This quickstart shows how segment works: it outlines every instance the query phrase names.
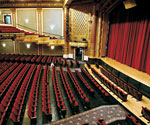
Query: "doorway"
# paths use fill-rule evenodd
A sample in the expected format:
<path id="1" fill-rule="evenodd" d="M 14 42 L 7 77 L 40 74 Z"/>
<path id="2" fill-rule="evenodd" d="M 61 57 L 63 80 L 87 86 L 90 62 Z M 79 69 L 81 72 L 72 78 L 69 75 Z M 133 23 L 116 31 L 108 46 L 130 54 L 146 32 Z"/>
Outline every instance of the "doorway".
<path id="1" fill-rule="evenodd" d="M 4 23 L 7 24 L 11 24 L 11 15 L 4 15 Z"/>
<path id="2" fill-rule="evenodd" d="M 74 50 L 76 50 L 75 53 L 75 58 L 78 60 L 82 60 L 82 50 L 83 52 L 82 48 L 78 47 Z"/>

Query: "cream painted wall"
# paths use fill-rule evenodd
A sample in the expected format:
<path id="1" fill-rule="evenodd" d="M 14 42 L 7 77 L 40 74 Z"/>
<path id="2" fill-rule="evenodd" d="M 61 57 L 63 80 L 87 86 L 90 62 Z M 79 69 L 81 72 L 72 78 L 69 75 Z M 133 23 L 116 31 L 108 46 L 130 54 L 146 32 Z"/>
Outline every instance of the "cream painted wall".
<path id="1" fill-rule="evenodd" d="M 42 48 L 42 54 L 44 55 L 48 55 L 61 56 L 63 55 L 63 48 L 60 46 L 55 46 L 54 50 L 53 48 L 52 50 L 50 46 L 43 45 Z"/>
<path id="2" fill-rule="evenodd" d="M 62 35 L 63 27 L 63 25 L 62 20 L 63 22 L 62 15 L 63 17 L 62 9 L 56 9 L 58 8 L 54 9 L 56 8 L 52 9 L 43 9 L 43 31 L 45 32 L 49 32 L 47 33 L 53 34 Z"/>
<path id="3" fill-rule="evenodd" d="M 33 31 L 25 27 L 28 27 L 35 30 L 40 30 L 46 32 L 48 32 L 54 34 L 63 35 L 63 9 L 59 8 L 42 8 L 39 15 L 38 14 L 38 9 L 36 8 L 13 8 L 15 9 L 14 14 L 12 14 L 13 10 L 14 9 L 0 9 L 0 20 L 3 20 L 2 14 L 10 14 L 12 15 L 12 19 L 15 19 L 16 23 L 17 24 L 23 25 L 24 27 L 18 25 L 17 26 L 22 29 L 26 30 L 30 32 L 34 32 Z M 11 40 L 6 40 L 5 43 L 6 43 L 6 47 L 4 47 L 2 46 L 3 42 L 1 40 L 0 43 L 0 53 L 7 53 L 26 54 L 39 54 L 40 49 L 38 48 L 42 48 L 42 55 L 56 55 L 62 56 L 63 54 L 63 47 L 56 46 L 54 50 L 51 50 L 49 46 L 33 44 L 31 44 L 30 48 L 27 48 L 26 44 L 21 42 L 14 42 Z M 41 25 L 41 29 L 37 28 L 40 25 Z M 41 24 L 37 24 L 40 22 Z M 38 16 L 40 15 L 41 17 Z M 1 25 L 3 25 L 2 23 Z M 40 18 L 40 21 L 39 20 Z"/>
<path id="4" fill-rule="evenodd" d="M 20 25 L 18 25 L 18 27 L 29 31 L 31 32 L 35 32 L 34 31 L 29 29 L 30 28 L 32 29 L 37 30 L 37 20 L 36 9 L 35 8 L 31 9 L 33 8 L 29 9 L 17 9 L 17 24 L 20 24 Z M 20 26 L 21 25 L 22 25 L 28 27 L 29 27 L 29 28 L 27 28 Z"/>
<path id="5" fill-rule="evenodd" d="M 0 53 L 14 53 L 14 42 L 10 39 L 7 40 L 3 39 L 5 40 L 0 40 Z"/>

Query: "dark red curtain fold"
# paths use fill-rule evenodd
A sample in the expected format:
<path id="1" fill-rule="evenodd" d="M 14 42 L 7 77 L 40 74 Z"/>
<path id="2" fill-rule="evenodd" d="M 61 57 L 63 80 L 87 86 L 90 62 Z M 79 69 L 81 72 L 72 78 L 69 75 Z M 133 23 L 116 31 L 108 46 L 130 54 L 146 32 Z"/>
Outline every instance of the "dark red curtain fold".
<path id="1" fill-rule="evenodd" d="M 109 33 L 108 50 L 107 56 L 116 60 L 122 63 L 132 67 L 134 68 L 150 74 L 150 22 L 149 13 L 141 13 L 141 11 L 137 8 L 133 8 L 135 9 L 127 10 L 123 9 L 119 9 L 113 12 L 112 13 L 110 17 L 110 29 Z"/>

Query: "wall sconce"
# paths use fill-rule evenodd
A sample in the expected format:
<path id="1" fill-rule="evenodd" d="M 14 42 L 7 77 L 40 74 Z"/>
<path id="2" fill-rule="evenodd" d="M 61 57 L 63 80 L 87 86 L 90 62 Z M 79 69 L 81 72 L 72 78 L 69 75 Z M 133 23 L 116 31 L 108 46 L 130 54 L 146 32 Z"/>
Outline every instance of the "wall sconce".
<path id="1" fill-rule="evenodd" d="M 27 24 L 29 23 L 29 19 L 27 17 L 25 20 L 26 25 Z"/>
<path id="2" fill-rule="evenodd" d="M 91 23 L 92 23 L 92 17 L 91 13 L 88 14 L 89 18 L 88 16 L 88 22 Z"/>
<path id="3" fill-rule="evenodd" d="M 55 47 L 53 46 L 51 46 L 52 51 Z"/>
<path id="4" fill-rule="evenodd" d="M 31 46 L 32 45 L 28 43 L 27 45 L 26 43 L 26 47 L 29 49 Z"/>
<path id="5" fill-rule="evenodd" d="M 54 24 L 50 25 L 49 24 L 50 30 L 53 30 L 55 26 Z"/>
<path id="6" fill-rule="evenodd" d="M 5 47 L 6 47 L 6 43 L 2 43 L 2 46 Z"/>

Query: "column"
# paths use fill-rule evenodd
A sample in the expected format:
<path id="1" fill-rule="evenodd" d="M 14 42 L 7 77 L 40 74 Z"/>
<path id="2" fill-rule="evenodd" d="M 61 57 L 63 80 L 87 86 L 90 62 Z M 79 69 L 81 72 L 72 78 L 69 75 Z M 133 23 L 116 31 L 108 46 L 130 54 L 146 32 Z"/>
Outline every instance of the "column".
<path id="1" fill-rule="evenodd" d="M 101 42 L 100 56 L 100 57 L 103 56 L 105 56 L 106 48 L 107 39 L 108 31 L 108 15 L 104 14 L 106 15 L 103 15 L 102 25 L 102 29 Z"/>
<path id="2" fill-rule="evenodd" d="M 63 48 L 63 56 L 64 58 L 68 58 L 69 50 L 69 8 L 64 8 L 64 40 L 65 44 Z"/>
<path id="3" fill-rule="evenodd" d="M 97 28 L 96 42 L 96 56 L 95 54 L 96 58 L 98 58 L 100 57 L 101 43 L 102 28 L 102 15 L 103 14 L 99 13 L 98 21 Z"/>
<path id="4" fill-rule="evenodd" d="M 42 12 L 42 8 L 37 8 L 37 29 L 38 33 L 37 31 L 38 34 L 42 34 L 43 30 L 42 23 L 42 15 L 43 17 Z"/>
<path id="5" fill-rule="evenodd" d="M 91 57 L 95 57 L 95 53 L 96 49 L 95 51 L 96 36 L 96 32 L 97 22 L 96 11 L 96 7 L 94 4 L 93 9 L 93 14 L 92 19 L 91 32 L 91 36 L 90 47 L 90 51 L 89 56 Z"/>
<path id="6" fill-rule="evenodd" d="M 12 13 L 12 24 L 15 28 L 17 24 L 16 9 L 16 8 L 13 8 L 11 9 Z"/>
<path id="7" fill-rule="evenodd" d="M 37 32 L 38 34 L 42 34 L 43 30 L 42 23 L 43 23 L 42 20 L 43 17 L 42 12 L 42 8 L 37 8 Z M 39 44 L 38 47 L 38 55 L 42 55 L 42 45 Z"/>

